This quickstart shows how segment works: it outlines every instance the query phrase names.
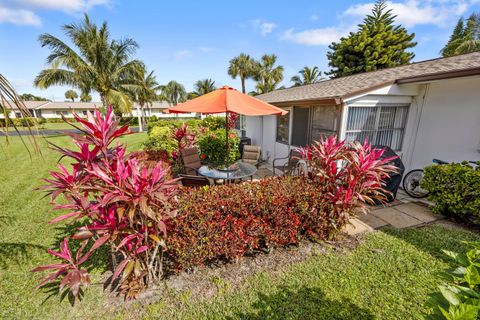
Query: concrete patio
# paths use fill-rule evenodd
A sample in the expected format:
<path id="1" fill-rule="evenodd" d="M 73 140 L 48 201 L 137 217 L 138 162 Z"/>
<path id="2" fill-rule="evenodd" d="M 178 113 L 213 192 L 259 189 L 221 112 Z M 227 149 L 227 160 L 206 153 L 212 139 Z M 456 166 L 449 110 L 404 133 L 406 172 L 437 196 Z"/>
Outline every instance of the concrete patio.
<path id="1" fill-rule="evenodd" d="M 381 206 L 373 207 L 370 213 L 366 215 L 362 214 L 355 218 L 351 219 L 350 224 L 345 229 L 346 234 L 354 235 L 374 230 L 383 227 L 388 226 L 400 229 L 410 227 L 418 226 L 434 222 L 443 219 L 443 216 L 432 213 L 429 207 L 431 203 L 424 199 L 415 199 L 408 197 L 401 188 L 398 192 L 396 200 L 391 203 Z"/>

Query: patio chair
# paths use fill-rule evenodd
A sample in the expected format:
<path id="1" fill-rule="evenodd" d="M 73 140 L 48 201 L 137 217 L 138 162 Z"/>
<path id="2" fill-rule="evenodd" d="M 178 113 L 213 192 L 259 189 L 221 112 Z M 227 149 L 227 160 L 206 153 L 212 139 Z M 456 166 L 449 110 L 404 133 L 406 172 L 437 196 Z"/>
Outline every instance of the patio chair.
<path id="1" fill-rule="evenodd" d="M 243 148 L 242 162 L 254 165 L 258 168 L 260 162 L 261 152 L 261 148 L 260 146 L 252 145 L 244 145 Z"/>
<path id="2" fill-rule="evenodd" d="M 275 158 L 273 161 L 273 173 L 274 177 L 276 174 L 276 170 L 280 170 L 281 171 L 283 175 L 293 175 L 298 174 L 298 164 L 300 160 L 301 154 L 297 149 L 291 149 L 288 156 L 286 157 L 279 158 Z M 276 162 L 281 161 L 285 161 L 283 160 L 288 160 L 282 165 L 276 165 Z"/>
<path id="3" fill-rule="evenodd" d="M 185 172 L 186 175 L 189 175 L 198 176 L 198 169 L 202 166 L 199 153 L 197 148 L 193 147 L 191 148 L 186 148 L 181 150 L 180 152 Z"/>
<path id="4" fill-rule="evenodd" d="M 180 179 L 182 185 L 186 187 L 196 187 L 209 186 L 213 185 L 211 181 L 207 178 L 202 176 L 189 175 L 185 175 L 181 174 L 178 176 L 182 179 Z"/>

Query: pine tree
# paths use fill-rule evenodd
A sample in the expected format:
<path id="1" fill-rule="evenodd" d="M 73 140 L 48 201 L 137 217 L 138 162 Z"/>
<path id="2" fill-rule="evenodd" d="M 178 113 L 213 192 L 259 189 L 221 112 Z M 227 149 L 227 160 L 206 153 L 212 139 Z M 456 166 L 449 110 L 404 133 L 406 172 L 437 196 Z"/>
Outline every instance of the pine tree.
<path id="1" fill-rule="evenodd" d="M 441 51 L 442 56 L 445 57 L 473 52 L 480 51 L 480 18 L 477 13 L 473 13 L 466 21 L 462 18 L 459 19 L 448 42 Z"/>
<path id="2" fill-rule="evenodd" d="M 393 14 L 391 9 L 387 9 L 387 4 L 385 0 L 378 0 L 375 4 L 371 14 L 367 15 L 362 24 L 360 24 L 357 32 L 352 32 L 346 37 L 342 37 L 338 43 L 333 43 L 328 47 L 332 50 L 326 54 L 332 71 L 326 74 L 336 77 L 377 70 L 407 64 L 413 59 L 414 54 L 405 50 L 416 46 L 416 42 L 412 41 L 415 35 L 409 33 L 403 26 L 394 24 L 396 16 Z"/>

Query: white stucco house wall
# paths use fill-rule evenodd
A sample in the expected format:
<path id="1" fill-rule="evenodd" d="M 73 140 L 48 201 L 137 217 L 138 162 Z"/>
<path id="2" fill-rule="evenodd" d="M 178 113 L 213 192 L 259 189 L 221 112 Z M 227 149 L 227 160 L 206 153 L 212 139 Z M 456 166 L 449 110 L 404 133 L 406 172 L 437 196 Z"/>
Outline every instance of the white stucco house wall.
<path id="1" fill-rule="evenodd" d="M 289 111 L 288 115 L 281 117 L 274 116 L 246 117 L 246 135 L 252 139 L 252 143 L 262 147 L 263 157 L 271 166 L 273 159 L 287 156 L 292 149 L 310 143 L 322 134 L 326 135 L 335 134 L 342 139 L 363 141 L 367 137 L 372 144 L 389 146 L 397 152 L 406 166 L 406 170 L 423 167 L 430 164 L 434 157 L 447 161 L 480 160 L 480 53 L 472 53 L 448 58 L 437 59 L 419 62 L 404 66 L 329 80 L 320 83 L 279 90 L 258 96 L 258 98 Z"/>

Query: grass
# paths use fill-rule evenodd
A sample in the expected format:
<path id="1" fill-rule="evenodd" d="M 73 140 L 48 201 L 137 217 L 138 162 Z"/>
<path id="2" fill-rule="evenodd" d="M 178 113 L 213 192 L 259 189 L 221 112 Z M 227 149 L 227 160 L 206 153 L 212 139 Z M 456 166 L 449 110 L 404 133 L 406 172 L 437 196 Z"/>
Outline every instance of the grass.
<path id="1" fill-rule="evenodd" d="M 54 168 L 59 156 L 45 148 L 45 140 L 40 138 L 44 158 L 30 158 L 17 137 L 10 137 L 10 146 L 4 147 L 0 157 L 0 283 L 0 319 L 73 319 L 88 318 L 105 319 L 109 318 L 184 319 L 339 319 L 419 319 L 425 311 L 423 304 L 429 292 L 434 291 L 439 282 L 435 276 L 436 272 L 449 266 L 450 261 L 441 254 L 441 248 L 461 252 L 460 240 L 479 240 L 480 236 L 464 230 L 432 226 L 419 229 L 399 230 L 387 229 L 369 234 L 354 251 L 339 252 L 332 249 L 327 253 L 313 256 L 303 262 L 278 270 L 274 274 L 260 273 L 252 275 L 237 288 L 219 278 L 215 282 L 224 289 L 209 299 L 194 296 L 188 292 L 179 293 L 171 289 L 159 292 L 162 296 L 159 302 L 144 306 L 138 302 L 130 303 L 124 308 L 115 308 L 109 305 L 104 296 L 102 285 L 99 281 L 105 268 L 104 264 L 99 263 L 92 266 L 92 285 L 86 292 L 83 300 L 72 307 L 67 300 L 60 301 L 59 295 L 49 296 L 46 291 L 34 289 L 41 275 L 28 272 L 34 267 L 54 261 L 46 252 L 47 248 L 56 247 L 60 238 L 65 234 L 64 225 L 47 225 L 48 221 L 57 214 L 52 212 L 47 199 L 43 198 L 41 193 L 33 190 L 41 184 L 40 178 L 48 177 L 48 171 Z M 138 149 L 145 138 L 145 134 L 136 134 L 124 138 L 132 150 Z M 68 137 L 57 137 L 48 139 L 57 144 L 70 145 Z"/>

